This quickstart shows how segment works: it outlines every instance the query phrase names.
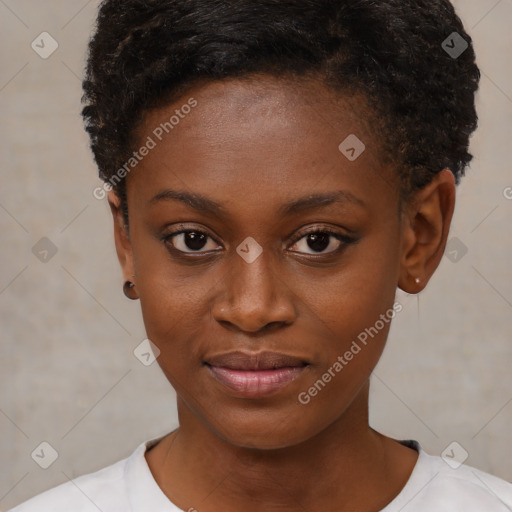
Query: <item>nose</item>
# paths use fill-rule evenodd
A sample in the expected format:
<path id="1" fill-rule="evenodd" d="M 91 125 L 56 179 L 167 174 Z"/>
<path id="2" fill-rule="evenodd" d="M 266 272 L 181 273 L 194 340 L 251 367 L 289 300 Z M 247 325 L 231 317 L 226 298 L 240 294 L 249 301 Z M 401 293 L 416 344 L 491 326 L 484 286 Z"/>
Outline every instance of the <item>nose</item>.
<path id="1" fill-rule="evenodd" d="M 217 297 L 213 306 L 212 315 L 219 323 L 228 324 L 246 332 L 258 332 L 262 330 L 292 324 L 296 316 L 296 313 L 292 299 L 294 294 L 270 260 L 269 254 L 264 251 L 254 262 L 250 263 L 241 258 L 238 254 L 234 254 L 229 270 L 229 275 L 221 284 L 223 290 Z"/>

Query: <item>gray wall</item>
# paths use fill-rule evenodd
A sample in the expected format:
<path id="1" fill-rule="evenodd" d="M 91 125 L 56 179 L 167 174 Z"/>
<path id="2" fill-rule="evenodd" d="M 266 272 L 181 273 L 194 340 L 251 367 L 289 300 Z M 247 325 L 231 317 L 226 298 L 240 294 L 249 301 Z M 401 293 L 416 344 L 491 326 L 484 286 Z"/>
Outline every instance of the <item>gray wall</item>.
<path id="1" fill-rule="evenodd" d="M 133 350 L 145 337 L 138 304 L 124 299 L 106 203 L 96 200 L 91 192 L 99 183 L 79 114 L 84 53 L 97 7 L 97 0 L 1 0 L 0 5 L 0 142 L 2 159 L 0 197 L 1 260 L 0 271 L 1 344 L 0 349 L 0 510 L 5 510 L 39 492 L 81 474 L 98 469 L 128 455 L 141 441 L 164 434 L 176 425 L 174 393 L 156 365 L 145 367 L 133 356 Z M 512 272 L 512 198 L 511 150 L 512 134 L 512 74 L 510 69 L 512 12 L 512 0 L 458 0 L 456 4 L 474 40 L 483 75 L 479 97 L 480 127 L 471 144 L 475 159 L 460 189 L 452 232 L 469 250 L 457 263 L 445 257 L 430 285 L 419 297 L 398 294 L 405 307 L 393 325 L 388 346 L 373 379 L 371 418 L 374 427 L 393 437 L 418 439 L 428 451 L 439 454 L 455 440 L 470 454 L 467 463 L 512 481 L 512 379 L 511 364 Z M 45 470 L 36 465 L 30 454 L 45 440 L 60 454 L 55 463 Z M 44 30 L 58 40 L 59 48 L 47 59 L 40 58 L 30 44 Z M 48 39 L 40 52 L 52 49 Z"/>

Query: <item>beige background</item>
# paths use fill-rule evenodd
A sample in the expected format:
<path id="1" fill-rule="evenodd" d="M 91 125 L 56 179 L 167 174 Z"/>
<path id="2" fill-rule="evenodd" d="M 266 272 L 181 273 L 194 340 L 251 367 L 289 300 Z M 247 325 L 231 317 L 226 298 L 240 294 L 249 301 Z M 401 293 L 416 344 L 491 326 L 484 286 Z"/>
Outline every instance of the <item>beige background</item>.
<path id="1" fill-rule="evenodd" d="M 97 6 L 96 0 L 0 0 L 0 113 L 1 174 L 0 201 L 1 257 L 0 274 L 1 341 L 0 352 L 0 510 L 5 510 L 39 492 L 81 474 L 98 469 L 128 455 L 141 441 L 164 434 L 176 425 L 174 393 L 156 365 L 144 367 L 131 352 L 145 337 L 138 304 L 124 299 L 106 203 L 95 199 L 91 192 L 99 183 L 79 114 L 85 49 Z M 472 34 L 483 75 L 479 97 L 480 127 L 471 144 L 475 159 L 459 191 L 458 205 L 451 236 L 459 238 L 469 251 L 457 264 L 445 257 L 437 274 L 420 297 L 398 294 L 405 310 L 396 318 L 386 350 L 373 379 L 371 419 L 374 427 L 394 437 L 418 439 L 429 452 L 439 454 L 455 440 L 470 454 L 467 463 L 512 481 L 512 340 L 512 199 L 511 155 L 512 93 L 511 53 L 512 0 L 458 0 L 456 4 L 468 30 Z M 40 469 L 30 454 L 43 441 L 50 442 L 60 456 L 48 470 Z M 60 48 L 46 60 L 37 56 L 30 43 L 45 30 L 57 40 Z M 43 237 L 49 238 L 59 251 L 46 264 L 35 257 L 31 249 Z"/>

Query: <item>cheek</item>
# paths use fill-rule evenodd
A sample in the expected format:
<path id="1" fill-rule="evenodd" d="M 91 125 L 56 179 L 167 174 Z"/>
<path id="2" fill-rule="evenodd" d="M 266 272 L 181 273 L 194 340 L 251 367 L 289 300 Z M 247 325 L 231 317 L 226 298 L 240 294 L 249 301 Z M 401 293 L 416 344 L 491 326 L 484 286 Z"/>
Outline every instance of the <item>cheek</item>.
<path id="1" fill-rule="evenodd" d="M 182 264 L 172 258 L 163 242 L 150 235 L 143 227 L 134 222 L 133 229 L 133 240 L 138 242 L 133 244 L 136 279 L 144 321 L 148 335 L 157 345 L 175 343 L 192 335 L 194 328 L 198 326 L 197 318 L 204 320 L 208 318 L 209 312 L 206 298 L 220 276 L 205 265 Z"/>
<path id="2" fill-rule="evenodd" d="M 214 320 L 211 316 L 211 302 L 216 290 L 228 281 L 207 265 L 186 266 L 177 264 L 160 248 L 151 252 L 147 244 L 147 254 L 137 254 L 137 263 L 138 289 L 145 328 L 148 338 L 161 350 L 157 361 L 166 376 L 175 388 L 185 390 L 194 388 L 190 381 L 195 372 L 200 371 L 204 354 L 204 347 L 211 338 Z"/>
<path id="3" fill-rule="evenodd" d="M 193 377 L 201 368 L 201 356 L 197 340 L 205 337 L 196 318 L 207 318 L 208 312 L 200 314 L 201 302 L 199 297 L 194 301 L 192 293 L 182 293 L 179 287 L 175 287 L 172 280 L 162 280 L 155 281 L 155 286 L 151 287 L 151 279 L 146 282 L 140 296 L 143 319 L 147 336 L 160 350 L 157 362 L 165 376 L 178 394 L 184 396 L 193 401 L 198 394 L 193 382 Z"/>
<path id="4" fill-rule="evenodd" d="M 317 281 L 309 275 L 294 279 L 303 290 L 309 289 L 308 301 L 318 319 L 335 335 L 339 337 L 342 346 L 376 323 L 382 315 L 393 308 L 399 274 L 400 253 L 398 236 L 394 232 L 382 230 L 375 235 L 363 238 L 357 245 L 351 248 L 352 252 L 348 255 L 345 263 L 339 268 L 331 270 L 331 274 Z"/>
<path id="5" fill-rule="evenodd" d="M 322 325 L 324 336 L 317 365 L 311 368 L 311 374 L 297 395 L 297 401 L 309 418 L 316 417 L 320 423 L 329 424 L 341 416 L 354 400 L 368 380 L 379 360 L 384 349 L 392 320 L 401 309 L 394 301 L 394 287 L 385 282 L 365 288 L 349 287 L 350 280 L 348 276 L 344 281 L 347 287 L 343 294 L 338 293 L 338 302 L 327 302 L 320 305 L 323 309 Z"/>
<path id="6" fill-rule="evenodd" d="M 188 352 L 191 357 L 196 344 L 193 340 L 200 337 L 202 325 L 208 323 L 210 314 L 207 299 L 207 291 L 210 286 L 211 275 L 207 278 L 181 281 L 168 273 L 155 271 L 152 275 L 140 280 L 144 282 L 139 291 L 143 318 L 148 336 L 160 349 L 165 356 L 172 350 L 172 360 L 182 359 Z"/>
<path id="7" fill-rule="evenodd" d="M 322 343 L 319 353 L 319 365 L 315 368 L 310 380 L 311 385 L 317 382 L 316 389 L 311 389 L 311 395 L 322 390 L 322 396 L 317 403 L 339 399 L 343 402 L 355 393 L 368 377 L 377 363 L 383 351 L 392 321 L 401 307 L 395 300 L 398 272 L 399 250 L 397 237 L 383 230 L 378 236 L 364 240 L 355 250 L 346 267 L 334 273 L 330 279 L 325 279 L 313 286 L 314 280 L 304 281 L 300 286 L 304 288 L 309 285 L 310 293 L 308 294 L 310 318 L 309 322 L 316 322 Z M 328 381 L 325 393 L 319 378 Z"/>

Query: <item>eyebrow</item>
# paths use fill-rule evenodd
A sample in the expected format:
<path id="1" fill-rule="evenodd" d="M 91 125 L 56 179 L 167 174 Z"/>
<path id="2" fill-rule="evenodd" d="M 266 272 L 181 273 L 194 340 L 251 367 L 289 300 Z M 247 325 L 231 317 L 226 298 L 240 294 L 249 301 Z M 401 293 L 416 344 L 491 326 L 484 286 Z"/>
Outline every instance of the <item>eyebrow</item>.
<path id="1" fill-rule="evenodd" d="M 150 200 L 150 204 L 153 205 L 159 202 L 176 200 L 185 203 L 187 206 L 203 213 L 208 213 L 218 215 L 221 213 L 225 212 L 224 207 L 218 203 L 204 196 L 183 191 L 176 191 L 167 189 L 159 193 Z"/>
<path id="2" fill-rule="evenodd" d="M 278 210 L 278 215 L 289 216 L 307 210 L 321 208 L 337 203 L 342 204 L 348 203 L 362 207 L 367 206 L 364 202 L 349 191 L 341 190 L 336 192 L 312 194 L 292 201 L 281 206 Z M 203 213 L 211 214 L 219 216 L 226 212 L 226 209 L 219 203 L 199 194 L 195 194 L 184 191 L 176 191 L 167 189 L 159 193 L 150 200 L 150 204 L 153 205 L 163 201 L 181 201 L 191 208 Z"/>
<path id="3" fill-rule="evenodd" d="M 353 194 L 350 192 L 342 190 L 336 192 L 311 194 L 311 195 L 295 200 L 280 207 L 278 211 L 279 215 L 287 216 L 306 210 L 325 207 L 336 203 L 341 204 L 348 203 L 362 207 L 366 206 L 364 202 Z"/>

